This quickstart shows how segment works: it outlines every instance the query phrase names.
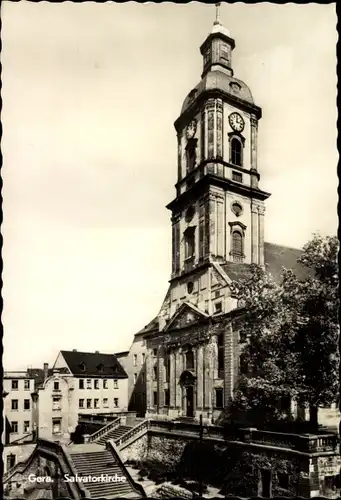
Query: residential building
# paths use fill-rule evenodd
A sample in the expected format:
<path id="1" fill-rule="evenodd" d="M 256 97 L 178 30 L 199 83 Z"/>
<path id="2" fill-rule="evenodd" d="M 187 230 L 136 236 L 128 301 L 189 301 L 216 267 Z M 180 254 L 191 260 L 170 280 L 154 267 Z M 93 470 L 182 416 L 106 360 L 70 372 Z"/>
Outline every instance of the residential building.
<path id="1" fill-rule="evenodd" d="M 128 376 L 114 354 L 92 353 L 80 352 L 76 350 L 70 351 L 62 350 L 58 355 L 53 367 L 53 374 L 45 380 L 43 387 L 39 392 L 39 401 L 38 406 L 39 410 L 39 437 L 64 442 L 70 442 L 70 434 L 76 429 L 79 414 L 85 415 L 108 414 L 119 413 L 128 409 Z"/>
<path id="2" fill-rule="evenodd" d="M 35 379 L 26 371 L 5 371 L 4 374 L 3 381 L 4 401 L 4 414 L 7 419 L 10 426 L 9 442 L 18 441 L 29 437 L 32 433 L 32 399 L 31 395 L 35 389 Z"/>

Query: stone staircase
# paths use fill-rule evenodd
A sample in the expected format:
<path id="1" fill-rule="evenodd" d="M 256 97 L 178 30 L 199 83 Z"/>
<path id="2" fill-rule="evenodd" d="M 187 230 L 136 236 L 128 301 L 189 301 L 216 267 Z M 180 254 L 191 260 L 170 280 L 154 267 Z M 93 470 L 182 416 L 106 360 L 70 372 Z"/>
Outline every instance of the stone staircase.
<path id="1" fill-rule="evenodd" d="M 88 445 L 81 445 L 70 447 L 69 451 L 75 471 L 80 476 L 85 476 L 100 477 L 101 475 L 116 476 L 120 479 L 124 477 L 124 481 L 112 482 L 107 481 L 89 482 L 84 482 L 83 484 L 90 494 L 92 499 L 111 499 L 119 497 L 128 498 L 138 498 L 142 495 L 135 490 L 124 467 L 114 456 L 109 450 L 104 450 L 102 446 L 94 444 Z"/>
<path id="2" fill-rule="evenodd" d="M 132 428 L 131 426 L 121 425 L 120 426 L 108 431 L 108 432 L 103 435 L 100 436 L 95 442 L 99 444 L 104 445 L 109 440 L 114 440 L 114 441 L 119 438 Z"/>

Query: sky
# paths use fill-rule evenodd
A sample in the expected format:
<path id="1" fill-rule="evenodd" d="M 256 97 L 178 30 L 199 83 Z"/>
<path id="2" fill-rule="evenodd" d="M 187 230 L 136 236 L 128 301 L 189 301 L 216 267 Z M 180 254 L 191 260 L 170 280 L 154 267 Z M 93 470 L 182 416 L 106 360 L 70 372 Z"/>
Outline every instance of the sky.
<path id="1" fill-rule="evenodd" d="M 171 269 L 171 233 L 170 214 L 164 206 L 175 197 L 177 166 L 176 132 L 173 126 L 186 95 L 200 81 L 202 62 L 199 47 L 210 31 L 215 17 L 215 7 L 195 2 L 187 4 L 89 3 L 21 2 L 2 3 L 2 90 L 3 218 L 3 284 L 4 368 L 13 370 L 53 363 L 60 349 L 76 349 L 86 351 L 117 352 L 129 349 L 134 335 L 158 313 L 167 290 Z M 299 248 L 317 231 L 324 235 L 337 233 L 337 194 L 336 23 L 335 4 L 276 5 L 268 3 L 248 5 L 239 2 L 232 5 L 222 3 L 220 18 L 237 43 L 232 57 L 235 76 L 247 83 L 264 114 L 259 126 L 259 154 L 260 188 L 273 194 L 268 201 L 265 222 L 266 241 Z"/>

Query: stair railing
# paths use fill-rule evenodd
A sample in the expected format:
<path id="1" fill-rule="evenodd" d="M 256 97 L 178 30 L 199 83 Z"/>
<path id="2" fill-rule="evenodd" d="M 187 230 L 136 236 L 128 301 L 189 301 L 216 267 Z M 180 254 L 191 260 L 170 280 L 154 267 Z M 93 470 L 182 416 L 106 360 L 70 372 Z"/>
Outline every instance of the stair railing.
<path id="1" fill-rule="evenodd" d="M 115 429 L 120 426 L 121 422 L 121 420 L 119 416 L 117 419 L 110 422 L 106 425 L 100 429 L 89 436 L 88 441 L 88 442 L 92 442 L 96 441 L 101 437 L 110 431 Z"/>
<path id="2" fill-rule="evenodd" d="M 128 470 L 124 464 L 114 440 L 109 440 L 106 444 L 106 449 L 112 453 L 114 455 L 115 459 L 121 470 L 125 475 L 132 488 L 136 491 L 139 492 L 142 497 L 146 497 L 146 494 L 142 485 L 134 481 L 134 480 Z"/>
<path id="3" fill-rule="evenodd" d="M 149 425 L 149 420 L 145 420 L 136 426 L 128 430 L 128 431 L 118 438 L 114 439 L 113 441 L 115 445 L 118 449 L 121 449 L 124 444 L 125 444 L 133 438 L 141 435 L 142 432 L 143 434 L 148 431 Z"/>

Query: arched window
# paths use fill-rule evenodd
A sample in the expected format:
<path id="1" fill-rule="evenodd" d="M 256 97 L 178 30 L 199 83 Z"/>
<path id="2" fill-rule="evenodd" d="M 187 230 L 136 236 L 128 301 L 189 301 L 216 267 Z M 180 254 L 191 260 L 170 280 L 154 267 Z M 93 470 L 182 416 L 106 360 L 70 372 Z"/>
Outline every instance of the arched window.
<path id="1" fill-rule="evenodd" d="M 237 138 L 236 137 L 231 139 L 231 153 L 230 158 L 231 163 L 238 166 L 242 166 L 242 145 L 241 141 Z"/>
<path id="2" fill-rule="evenodd" d="M 185 259 L 194 257 L 195 253 L 195 227 L 189 227 L 185 230 L 184 234 L 185 240 Z"/>
<path id="3" fill-rule="evenodd" d="M 186 369 L 190 370 L 194 369 L 194 355 L 192 350 L 188 350 L 186 353 Z"/>
<path id="4" fill-rule="evenodd" d="M 231 254 L 232 252 L 233 261 L 238 262 L 242 262 L 243 258 L 243 238 L 240 232 L 235 230 L 232 234 L 232 249 Z"/>

